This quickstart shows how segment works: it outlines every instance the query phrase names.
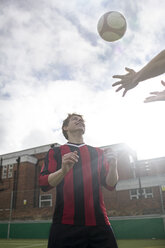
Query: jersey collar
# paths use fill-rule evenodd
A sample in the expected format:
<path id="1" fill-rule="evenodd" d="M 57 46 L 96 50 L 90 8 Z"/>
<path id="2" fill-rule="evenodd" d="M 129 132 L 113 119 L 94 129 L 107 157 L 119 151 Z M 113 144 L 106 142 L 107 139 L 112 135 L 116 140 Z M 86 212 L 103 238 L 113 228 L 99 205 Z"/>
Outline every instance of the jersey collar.
<path id="1" fill-rule="evenodd" d="M 68 142 L 67 144 L 66 142 L 67 145 L 77 147 L 81 147 L 87 145 L 84 143 L 80 144 L 76 144 Z"/>

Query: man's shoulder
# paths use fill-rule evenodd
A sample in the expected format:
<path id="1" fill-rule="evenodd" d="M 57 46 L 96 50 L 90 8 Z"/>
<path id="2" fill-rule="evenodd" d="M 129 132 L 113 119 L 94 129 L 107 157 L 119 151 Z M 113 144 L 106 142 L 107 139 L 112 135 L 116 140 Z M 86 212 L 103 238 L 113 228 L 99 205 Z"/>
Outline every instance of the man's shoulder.
<path id="1" fill-rule="evenodd" d="M 61 146 L 53 146 L 48 150 L 47 154 L 55 154 L 59 152 L 61 148 Z"/>
<path id="2" fill-rule="evenodd" d="M 95 147 L 90 145 L 86 145 L 88 148 L 99 152 L 102 154 L 103 153 L 103 149 L 99 148 L 100 147 Z"/>

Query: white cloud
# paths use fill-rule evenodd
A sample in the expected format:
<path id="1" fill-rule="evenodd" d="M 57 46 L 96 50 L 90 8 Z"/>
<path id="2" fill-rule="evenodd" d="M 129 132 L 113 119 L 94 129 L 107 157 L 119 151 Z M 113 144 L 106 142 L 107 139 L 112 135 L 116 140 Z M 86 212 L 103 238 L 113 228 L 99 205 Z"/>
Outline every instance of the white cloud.
<path id="1" fill-rule="evenodd" d="M 161 50 L 164 49 L 164 12 L 165 2 L 160 0 L 155 3 L 150 0 L 146 2 L 141 0 L 132 4 L 132 0 L 122 1 L 119 6 L 118 1 L 71 0 L 66 5 L 66 1 L 49 0 L 45 1 L 35 0 L 27 1 L 1 1 L 0 30 L 0 102 L 1 106 L 0 113 L 0 154 L 55 142 L 60 143 L 66 142 L 60 131 L 62 122 L 68 113 L 77 112 L 84 115 L 87 127 L 85 137 L 86 142 L 95 146 L 107 145 L 114 143 L 126 142 L 138 149 L 140 156 L 149 156 L 149 150 L 153 157 L 155 147 L 164 155 L 162 150 L 163 144 L 161 140 L 163 127 L 162 113 L 163 109 L 163 103 L 143 104 L 143 100 L 151 91 L 158 90 L 160 77 L 140 85 L 135 89 L 129 92 L 125 98 L 121 98 L 121 93 L 116 93 L 112 86 L 113 80 L 111 75 L 124 73 L 124 66 L 133 67 L 135 71 L 139 69 Z M 97 22 L 102 14 L 115 9 L 122 12 L 126 17 L 128 25 L 127 31 L 123 39 L 113 43 L 109 43 L 102 40 L 97 33 Z M 143 151 L 139 150 L 143 144 Z M 150 143 L 150 149 L 146 148 Z"/>

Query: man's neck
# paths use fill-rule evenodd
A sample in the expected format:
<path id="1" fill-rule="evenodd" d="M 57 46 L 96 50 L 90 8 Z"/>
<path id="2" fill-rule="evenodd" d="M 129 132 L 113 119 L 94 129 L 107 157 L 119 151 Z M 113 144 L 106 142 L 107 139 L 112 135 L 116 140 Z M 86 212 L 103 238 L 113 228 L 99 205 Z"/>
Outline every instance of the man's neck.
<path id="1" fill-rule="evenodd" d="M 69 137 L 68 140 L 69 143 L 77 144 L 81 144 L 84 143 L 82 135 L 80 136 L 77 135 L 73 136 L 73 135 Z"/>

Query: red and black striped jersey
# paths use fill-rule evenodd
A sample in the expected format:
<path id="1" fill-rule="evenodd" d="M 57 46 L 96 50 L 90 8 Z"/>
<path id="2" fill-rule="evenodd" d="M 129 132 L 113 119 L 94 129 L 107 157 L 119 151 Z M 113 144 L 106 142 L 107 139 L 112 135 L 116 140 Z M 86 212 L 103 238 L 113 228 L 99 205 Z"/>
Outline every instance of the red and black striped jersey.
<path id="1" fill-rule="evenodd" d="M 52 188 L 48 182 L 48 178 L 49 174 L 55 172 L 61 168 L 62 156 L 67 153 L 72 152 L 76 150 L 78 152 L 79 158 L 78 162 L 75 165 L 65 176 L 63 180 L 56 186 L 56 202 L 53 220 L 54 223 L 70 224 L 79 225 L 110 225 L 107 215 L 104 203 L 101 187 L 103 186 L 112 191 L 115 188 L 106 185 L 106 176 L 110 165 L 106 162 L 104 158 L 103 151 L 99 148 L 95 148 L 84 144 L 78 145 L 67 143 L 67 144 L 57 147 L 50 149 L 47 154 L 46 158 L 39 177 L 39 183 L 43 191 L 46 191 Z"/>

